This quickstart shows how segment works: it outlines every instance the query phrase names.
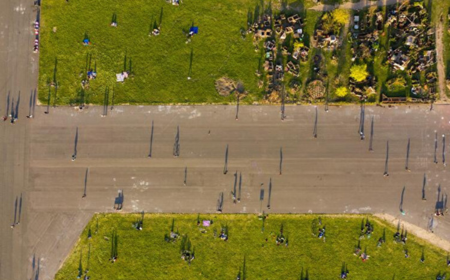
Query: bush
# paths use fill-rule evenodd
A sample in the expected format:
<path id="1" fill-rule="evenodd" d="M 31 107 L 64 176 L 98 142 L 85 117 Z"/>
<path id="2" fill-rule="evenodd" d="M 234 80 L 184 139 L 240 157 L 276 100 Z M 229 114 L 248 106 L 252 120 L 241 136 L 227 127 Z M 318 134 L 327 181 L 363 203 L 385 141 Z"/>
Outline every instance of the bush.
<path id="1" fill-rule="evenodd" d="M 348 10 L 341 9 L 337 9 L 333 11 L 333 15 L 334 21 L 342 25 L 344 25 L 349 22 L 350 15 Z"/>
<path id="2" fill-rule="evenodd" d="M 338 97 L 342 97 L 341 98 L 346 96 L 349 92 L 348 88 L 344 87 L 340 87 L 336 89 L 336 92 L 335 92 Z"/>
<path id="3" fill-rule="evenodd" d="M 361 82 L 365 80 L 369 74 L 367 71 L 367 65 L 363 64 L 361 65 L 353 65 L 350 70 L 351 71 L 350 76 L 352 78 L 357 82 Z"/>

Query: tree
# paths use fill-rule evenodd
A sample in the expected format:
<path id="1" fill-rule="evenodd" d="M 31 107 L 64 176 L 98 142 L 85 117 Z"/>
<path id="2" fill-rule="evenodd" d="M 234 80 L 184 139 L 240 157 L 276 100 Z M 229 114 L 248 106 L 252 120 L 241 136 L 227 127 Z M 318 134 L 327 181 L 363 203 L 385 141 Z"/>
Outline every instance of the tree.
<path id="1" fill-rule="evenodd" d="M 350 15 L 348 10 L 340 9 L 335 9 L 332 14 L 333 14 L 334 21 L 340 24 L 344 25 L 348 23 L 349 21 Z"/>
<path id="2" fill-rule="evenodd" d="M 349 92 L 349 90 L 345 87 L 340 87 L 336 89 L 336 95 L 339 97 L 345 97 Z"/>
<path id="3" fill-rule="evenodd" d="M 367 65 L 363 64 L 361 65 L 356 65 L 352 66 L 350 70 L 351 70 L 350 77 L 354 79 L 356 82 L 360 82 L 365 80 L 369 74 L 367 71 Z"/>

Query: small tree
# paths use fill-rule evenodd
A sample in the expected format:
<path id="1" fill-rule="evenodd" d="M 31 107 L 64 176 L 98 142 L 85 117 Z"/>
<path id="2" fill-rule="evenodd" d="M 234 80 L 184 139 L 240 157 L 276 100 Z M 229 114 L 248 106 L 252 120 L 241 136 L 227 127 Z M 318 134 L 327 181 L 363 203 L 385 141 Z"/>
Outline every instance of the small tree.
<path id="1" fill-rule="evenodd" d="M 341 98 L 346 96 L 349 92 L 349 90 L 345 87 L 340 87 L 336 89 L 336 94 L 338 97 L 342 97 Z"/>
<path id="2" fill-rule="evenodd" d="M 333 14 L 334 21 L 340 24 L 344 25 L 348 23 L 349 21 L 350 15 L 348 10 L 340 9 L 335 9 L 332 14 Z"/>
<path id="3" fill-rule="evenodd" d="M 351 67 L 350 72 L 351 70 L 350 77 L 352 78 L 357 82 L 361 82 L 365 80 L 368 76 L 369 74 L 367 71 L 367 65 L 363 64 L 359 65 L 355 65 Z"/>

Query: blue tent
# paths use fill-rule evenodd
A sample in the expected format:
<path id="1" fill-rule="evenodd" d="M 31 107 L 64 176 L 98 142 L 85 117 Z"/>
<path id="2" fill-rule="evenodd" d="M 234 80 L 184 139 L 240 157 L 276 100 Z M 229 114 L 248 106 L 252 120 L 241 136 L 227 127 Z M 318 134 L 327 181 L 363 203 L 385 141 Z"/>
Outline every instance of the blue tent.
<path id="1" fill-rule="evenodd" d="M 192 26 L 190 29 L 190 34 L 192 32 L 194 34 L 198 34 L 198 27 L 196 26 Z"/>

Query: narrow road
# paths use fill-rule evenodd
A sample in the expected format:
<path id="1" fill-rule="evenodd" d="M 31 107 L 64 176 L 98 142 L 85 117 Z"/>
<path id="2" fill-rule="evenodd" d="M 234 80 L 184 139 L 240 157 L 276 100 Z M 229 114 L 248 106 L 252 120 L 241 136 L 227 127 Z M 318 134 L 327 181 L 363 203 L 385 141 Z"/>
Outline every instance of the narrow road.
<path id="1" fill-rule="evenodd" d="M 38 55 L 32 53 L 34 37 L 33 23 L 36 17 L 36 9 L 33 5 L 33 1 L 25 0 L 4 0 L 0 12 L 0 116 L 10 115 L 13 111 L 18 119 L 15 124 L 11 124 L 9 120 L 1 122 L 0 127 L 0 273 L 0 279 L 11 280 L 36 279 L 40 278 L 27 273 L 28 265 L 33 253 L 40 254 L 33 250 L 29 250 L 28 243 L 30 237 L 28 233 L 28 198 L 27 194 L 29 163 L 29 127 L 32 121 L 26 118 L 30 95 L 37 85 L 38 64 Z M 15 218 L 17 224 L 11 228 Z"/>
<path id="2" fill-rule="evenodd" d="M 321 4 L 310 8 L 310 10 L 321 11 L 329 11 L 333 10 L 337 8 L 348 9 L 358 10 L 371 6 L 380 6 L 391 5 L 402 2 L 402 0 L 380 0 L 376 1 L 366 0 L 361 0 L 361 1 L 357 3 L 347 2 L 343 4 L 339 5 L 325 5 Z"/>
<path id="3" fill-rule="evenodd" d="M 448 100 L 446 93 L 446 81 L 445 72 L 444 53 L 443 32 L 444 26 L 442 22 L 438 21 L 436 27 L 436 57 L 437 61 L 438 79 L 440 99 L 441 102 L 447 102 Z"/>

